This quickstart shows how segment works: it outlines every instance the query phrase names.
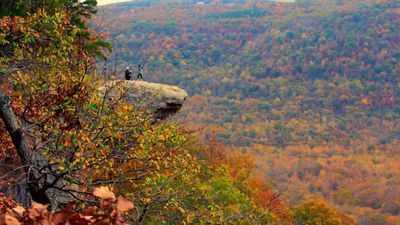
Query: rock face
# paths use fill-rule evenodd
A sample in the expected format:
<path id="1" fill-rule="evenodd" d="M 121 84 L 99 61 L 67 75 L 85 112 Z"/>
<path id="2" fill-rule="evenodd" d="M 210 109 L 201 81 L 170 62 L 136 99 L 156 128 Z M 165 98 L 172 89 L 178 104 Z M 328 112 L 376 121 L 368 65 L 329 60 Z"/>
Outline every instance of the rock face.
<path id="1" fill-rule="evenodd" d="M 156 120 L 161 120 L 171 116 L 178 112 L 182 106 L 188 95 L 184 90 L 176 86 L 148 82 L 135 80 L 114 80 L 106 82 L 103 86 L 99 88 L 100 93 L 108 98 L 115 99 L 123 98 L 130 103 L 136 105 L 145 107 L 152 112 Z"/>

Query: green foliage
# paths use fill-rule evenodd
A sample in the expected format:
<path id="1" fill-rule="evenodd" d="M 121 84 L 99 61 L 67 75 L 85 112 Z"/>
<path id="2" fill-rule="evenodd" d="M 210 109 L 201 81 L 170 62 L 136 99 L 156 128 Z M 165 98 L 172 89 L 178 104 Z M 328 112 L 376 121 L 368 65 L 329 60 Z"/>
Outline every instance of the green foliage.
<path id="1" fill-rule="evenodd" d="M 45 24 L 47 26 L 56 26 L 56 22 L 60 22 L 62 13 L 68 13 L 68 22 L 67 31 L 70 32 L 67 36 L 74 39 L 75 42 L 80 42 L 88 53 L 105 59 L 104 50 L 112 51 L 109 42 L 98 39 L 94 39 L 92 32 L 88 27 L 86 21 L 91 18 L 93 14 L 97 13 L 96 7 L 97 3 L 96 0 L 87 0 L 83 1 L 75 0 L 42 0 L 26 1 L 28 0 L 10 1 L 6 0 L 0 4 L 0 18 L 12 18 L 6 22 L 9 27 L 18 26 L 18 21 L 15 21 L 15 17 L 20 18 L 25 18 L 30 19 L 32 14 L 43 15 L 36 18 L 40 20 L 40 21 L 37 25 Z M 36 26 L 31 26 L 32 33 L 36 35 L 40 33 L 48 27 Z M 42 47 L 42 51 L 46 49 L 41 46 L 43 43 L 34 42 L 35 40 L 40 38 L 36 36 L 32 36 L 28 37 L 24 37 L 32 41 L 32 46 L 39 46 Z M 10 41 L 11 37 L 10 35 L 19 35 L 11 32 L 10 34 L 4 34 L 6 40 Z M 55 18 L 59 19 L 52 24 L 47 23 L 52 19 L 48 18 Z M 18 42 L 19 39 L 14 39 L 13 42 Z M 54 30 L 54 27 L 50 27 L 50 30 Z M 50 32 L 43 31 L 48 35 Z"/>
<path id="2" fill-rule="evenodd" d="M 83 1 L 75 0 L 57 0 L 53 1 L 49 0 L 21 0 L 13 1 L 9 0 L 5 0 L 1 2 L 0 9 L 0 18 L 7 16 L 14 17 L 12 16 L 25 17 L 43 10 L 52 14 L 56 13 L 60 10 L 67 9 L 69 12 L 72 19 L 72 23 L 75 25 L 85 25 L 81 18 L 89 18 L 96 13 L 97 0 L 87 0 Z"/>
<path id="3" fill-rule="evenodd" d="M 210 18 L 215 18 L 219 19 L 224 18 L 222 19 L 231 18 L 243 18 L 256 17 L 262 17 L 266 15 L 266 11 L 262 9 L 256 8 L 252 8 L 254 9 L 249 9 L 237 11 L 230 11 L 222 13 L 214 14 L 216 15 L 211 15 Z"/>

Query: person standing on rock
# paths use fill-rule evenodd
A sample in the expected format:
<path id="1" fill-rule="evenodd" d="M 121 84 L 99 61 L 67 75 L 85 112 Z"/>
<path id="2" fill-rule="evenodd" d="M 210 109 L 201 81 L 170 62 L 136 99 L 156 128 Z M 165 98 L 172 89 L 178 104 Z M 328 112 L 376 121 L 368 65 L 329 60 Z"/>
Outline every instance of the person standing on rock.
<path id="1" fill-rule="evenodd" d="M 126 80 L 130 80 L 131 78 L 131 74 L 133 73 L 129 71 L 129 67 L 130 66 L 126 67 L 125 74 L 125 78 Z"/>
<path id="2" fill-rule="evenodd" d="M 143 65 L 142 67 L 139 63 L 138 68 L 138 72 L 137 79 L 140 80 L 138 79 L 143 80 Z"/>

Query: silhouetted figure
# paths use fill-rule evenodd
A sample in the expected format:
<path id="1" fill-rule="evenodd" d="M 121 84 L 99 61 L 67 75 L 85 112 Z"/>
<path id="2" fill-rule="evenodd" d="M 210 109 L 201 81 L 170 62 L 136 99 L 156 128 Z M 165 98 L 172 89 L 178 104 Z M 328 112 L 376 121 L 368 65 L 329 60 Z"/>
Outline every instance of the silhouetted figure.
<path id="1" fill-rule="evenodd" d="M 143 68 L 139 63 L 138 68 L 138 72 L 137 77 L 138 81 L 139 79 L 143 80 Z"/>
<path id="2" fill-rule="evenodd" d="M 129 67 L 126 67 L 125 74 L 125 76 L 126 80 L 130 80 L 132 78 L 131 75 L 133 73 L 129 71 Z"/>

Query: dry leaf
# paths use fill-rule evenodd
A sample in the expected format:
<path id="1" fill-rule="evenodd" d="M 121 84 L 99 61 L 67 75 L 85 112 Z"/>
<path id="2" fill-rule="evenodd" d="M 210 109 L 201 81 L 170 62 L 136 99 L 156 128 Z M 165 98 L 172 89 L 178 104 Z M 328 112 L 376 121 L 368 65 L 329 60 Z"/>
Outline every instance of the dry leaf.
<path id="1" fill-rule="evenodd" d="M 49 94 L 52 95 L 58 95 L 57 89 L 54 87 L 50 87 L 49 90 Z"/>
<path id="2" fill-rule="evenodd" d="M 13 207 L 13 211 L 19 215 L 20 216 L 22 216 L 25 211 L 25 209 L 21 206 L 20 205 L 16 206 L 14 209 Z"/>
<path id="3" fill-rule="evenodd" d="M 47 205 L 43 205 L 39 203 L 33 202 L 32 203 L 32 208 L 28 210 L 28 216 L 30 219 L 34 219 L 43 215 L 44 212 L 47 211 Z"/>
<path id="4" fill-rule="evenodd" d="M 0 218 L 0 224 L 9 225 L 21 225 L 21 223 L 17 220 L 19 219 L 17 219 L 8 213 L 6 213 L 6 214 L 1 217 L 3 218 Z"/>
<path id="5" fill-rule="evenodd" d="M 102 199 L 110 199 L 115 200 L 115 194 L 108 189 L 110 188 L 106 187 L 102 186 L 103 187 L 95 188 L 94 187 L 94 191 L 93 194 L 97 197 L 101 198 Z"/>
<path id="6" fill-rule="evenodd" d="M 90 207 L 88 208 L 83 212 L 80 214 L 85 215 L 92 215 L 96 213 L 96 209 L 94 207 Z"/>
<path id="7" fill-rule="evenodd" d="M 122 213 L 129 210 L 134 209 L 134 205 L 133 203 L 122 196 L 119 196 L 117 200 L 117 207 L 118 211 L 122 212 Z"/>

